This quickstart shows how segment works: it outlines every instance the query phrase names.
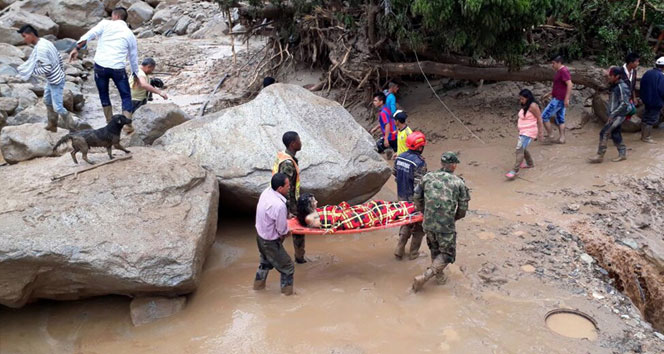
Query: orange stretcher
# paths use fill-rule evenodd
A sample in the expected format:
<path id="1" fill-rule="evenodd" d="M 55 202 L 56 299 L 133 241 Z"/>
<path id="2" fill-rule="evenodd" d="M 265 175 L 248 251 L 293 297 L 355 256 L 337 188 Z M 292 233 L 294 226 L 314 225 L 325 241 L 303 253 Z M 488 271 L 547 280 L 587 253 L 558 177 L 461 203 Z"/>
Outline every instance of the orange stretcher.
<path id="1" fill-rule="evenodd" d="M 295 217 L 288 220 L 288 226 L 292 233 L 298 235 L 309 235 L 342 234 L 351 234 L 369 232 L 406 225 L 423 221 L 423 217 L 421 213 L 416 213 L 402 219 L 383 225 L 366 228 L 353 229 L 347 230 L 338 230 L 334 231 L 330 229 L 313 228 L 302 226 Z"/>

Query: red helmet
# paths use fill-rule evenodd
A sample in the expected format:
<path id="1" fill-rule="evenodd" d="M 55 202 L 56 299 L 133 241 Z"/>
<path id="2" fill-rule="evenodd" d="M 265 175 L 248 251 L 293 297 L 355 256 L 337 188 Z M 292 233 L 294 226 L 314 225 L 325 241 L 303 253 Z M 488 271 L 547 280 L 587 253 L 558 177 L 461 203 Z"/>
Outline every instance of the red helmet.
<path id="1" fill-rule="evenodd" d="M 424 134 L 421 132 L 417 131 L 412 133 L 407 137 L 406 141 L 406 145 L 409 150 L 416 150 L 420 147 L 422 147 L 426 145 L 426 138 Z"/>

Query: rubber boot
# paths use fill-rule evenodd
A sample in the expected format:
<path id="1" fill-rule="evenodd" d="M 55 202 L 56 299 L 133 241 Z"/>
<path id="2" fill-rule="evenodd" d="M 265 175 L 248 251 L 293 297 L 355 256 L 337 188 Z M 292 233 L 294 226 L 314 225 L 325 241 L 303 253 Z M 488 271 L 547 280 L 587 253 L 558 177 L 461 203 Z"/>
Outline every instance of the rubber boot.
<path id="1" fill-rule="evenodd" d="M 288 296 L 293 295 L 294 291 L 293 284 L 293 275 L 287 275 L 281 274 L 281 293 L 284 295 Z"/>
<path id="2" fill-rule="evenodd" d="M 622 150 L 618 152 L 620 153 L 619 154 L 618 157 L 617 157 L 611 160 L 614 162 L 618 162 L 626 160 L 626 151 Z"/>
<path id="3" fill-rule="evenodd" d="M 408 224 L 400 227 L 399 234 L 399 239 L 396 247 L 394 253 L 395 257 L 399 260 L 403 259 L 402 258 L 405 253 L 405 247 L 408 239 L 410 235 L 411 229 Z"/>
<path id="4" fill-rule="evenodd" d="M 641 141 L 651 144 L 656 144 L 656 142 L 652 139 L 651 135 L 652 133 L 653 127 L 649 125 L 642 125 L 641 130 Z"/>
<path id="5" fill-rule="evenodd" d="M 109 123 L 111 120 L 113 115 L 113 111 L 112 106 L 103 106 L 103 113 L 105 117 L 107 123 Z"/>
<path id="6" fill-rule="evenodd" d="M 412 292 L 416 293 L 421 290 L 425 283 L 435 275 L 433 269 L 431 268 L 427 268 L 427 270 L 421 275 L 415 277 L 413 281 L 412 288 Z"/>
<path id="7" fill-rule="evenodd" d="M 52 105 L 46 105 L 47 113 L 47 125 L 43 128 L 46 130 L 52 132 L 57 132 L 58 114 L 54 110 Z"/>
<path id="8" fill-rule="evenodd" d="M 133 133 L 134 131 L 133 125 L 131 124 L 126 124 L 123 129 L 127 135 L 129 135 Z M 130 119 L 132 119 L 132 113 L 124 110 L 122 114 L 126 117 Z"/>
<path id="9" fill-rule="evenodd" d="M 446 284 L 448 279 L 447 275 L 443 272 L 442 271 L 437 274 L 436 275 L 436 281 L 437 285 L 444 285 Z"/>
<path id="10" fill-rule="evenodd" d="M 418 233 L 417 229 L 420 226 L 413 226 L 414 230 L 411 239 L 410 247 L 409 252 L 409 258 L 410 260 L 414 260 L 418 258 L 420 254 L 419 251 L 424 235 L 423 231 Z"/>
<path id="11" fill-rule="evenodd" d="M 269 269 L 262 268 L 264 267 L 259 265 L 259 269 L 257 271 L 254 282 L 253 287 L 254 290 L 261 290 L 265 289 L 267 277 L 269 272 Z"/>
<path id="12" fill-rule="evenodd" d="M 60 114 L 60 117 L 62 117 L 64 124 L 65 127 L 70 131 L 75 131 L 79 130 L 77 125 L 72 116 L 70 112 L 68 112 L 64 114 Z"/>
<path id="13" fill-rule="evenodd" d="M 591 163 L 602 163 L 604 155 L 602 154 L 596 154 L 594 157 L 588 158 L 588 162 Z"/>
<path id="14" fill-rule="evenodd" d="M 292 238 L 293 238 L 294 254 L 295 262 L 298 264 L 302 264 L 307 263 L 307 261 L 305 257 L 305 236 L 303 235 L 293 235 Z"/>

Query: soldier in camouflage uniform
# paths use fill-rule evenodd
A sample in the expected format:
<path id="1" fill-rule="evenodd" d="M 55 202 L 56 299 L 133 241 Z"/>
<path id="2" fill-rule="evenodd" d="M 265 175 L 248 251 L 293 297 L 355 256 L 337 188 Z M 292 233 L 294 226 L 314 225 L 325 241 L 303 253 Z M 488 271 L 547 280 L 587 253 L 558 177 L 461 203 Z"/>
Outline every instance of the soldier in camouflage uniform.
<path id="1" fill-rule="evenodd" d="M 427 173 L 422 180 L 421 184 L 416 187 L 413 199 L 417 208 L 424 213 L 423 227 L 427 238 L 427 243 L 430 248 L 432 263 L 423 274 L 416 277 L 413 282 L 412 289 L 415 292 L 419 291 L 428 280 L 435 276 L 440 283 L 444 283 L 445 279 L 443 271 L 448 264 L 455 262 L 456 250 L 456 238 L 455 221 L 464 217 L 468 208 L 469 192 L 463 180 L 453 174 L 460 161 L 454 152 L 446 152 L 441 156 L 442 168 L 437 171 Z"/>
<path id="2" fill-rule="evenodd" d="M 302 149 L 302 144 L 299 136 L 296 132 L 290 131 L 283 134 L 282 141 L 287 149 L 283 152 L 279 152 L 272 172 L 274 174 L 278 172 L 288 176 L 290 183 L 290 189 L 287 198 L 287 205 L 290 216 L 297 214 L 297 202 L 300 192 L 300 173 L 297 159 L 294 155 Z M 299 235 L 293 234 L 294 256 L 296 262 L 300 264 L 307 262 L 305 258 L 305 242 L 304 235 Z"/>

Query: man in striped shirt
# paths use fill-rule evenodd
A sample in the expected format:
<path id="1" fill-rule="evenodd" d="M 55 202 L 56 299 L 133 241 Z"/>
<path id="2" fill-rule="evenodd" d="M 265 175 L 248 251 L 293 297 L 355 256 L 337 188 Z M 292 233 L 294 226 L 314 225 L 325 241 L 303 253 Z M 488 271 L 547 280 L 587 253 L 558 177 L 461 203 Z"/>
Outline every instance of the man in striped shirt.
<path id="1" fill-rule="evenodd" d="M 33 26 L 26 24 L 19 29 L 18 31 L 23 37 L 26 44 L 35 46 L 28 60 L 23 64 L 17 68 L 19 76 L 22 80 L 28 80 L 33 75 L 46 76 L 47 82 L 44 93 L 44 102 L 46 106 L 48 123 L 45 129 L 53 132 L 57 132 L 58 115 L 63 118 L 64 127 L 72 131 L 88 128 L 91 126 L 85 124 L 81 124 L 74 120 L 71 113 L 64 107 L 63 100 L 63 96 L 65 84 L 65 74 L 63 62 L 59 52 L 51 42 L 43 38 L 39 38 L 37 30 Z"/>
<path id="2" fill-rule="evenodd" d="M 120 94 L 122 102 L 122 112 L 127 118 L 131 118 L 133 110 L 130 85 L 125 67 L 128 58 L 134 80 L 136 79 L 139 71 L 138 65 L 137 42 L 133 33 L 126 22 L 128 16 L 126 8 L 118 7 L 111 12 L 111 20 L 103 20 L 80 38 L 76 46 L 70 53 L 70 62 L 78 56 L 78 50 L 86 46 L 88 41 L 99 39 L 94 58 L 94 76 L 104 114 L 108 123 L 113 115 L 109 92 L 110 79 L 114 82 Z M 133 127 L 125 124 L 125 131 L 129 133 L 133 132 Z"/>

